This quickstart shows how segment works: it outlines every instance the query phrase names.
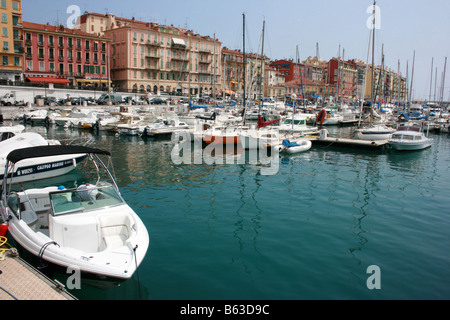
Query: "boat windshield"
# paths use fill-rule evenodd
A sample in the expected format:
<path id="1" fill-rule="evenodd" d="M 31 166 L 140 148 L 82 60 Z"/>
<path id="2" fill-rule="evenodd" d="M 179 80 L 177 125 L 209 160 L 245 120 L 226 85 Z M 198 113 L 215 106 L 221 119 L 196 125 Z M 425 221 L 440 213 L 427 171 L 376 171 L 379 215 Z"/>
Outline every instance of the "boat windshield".
<path id="1" fill-rule="evenodd" d="M 100 186 L 88 185 L 83 185 L 75 189 L 65 189 L 61 191 L 51 192 L 50 195 L 50 199 L 53 210 L 53 216 L 72 213 L 80 213 L 112 206 L 123 204 L 123 200 L 112 185 L 104 185 Z"/>
<path id="2" fill-rule="evenodd" d="M 285 119 L 284 124 L 290 124 L 294 123 L 294 125 L 301 125 L 305 124 L 305 121 L 304 120 L 300 120 L 294 119 L 294 121 L 291 120 L 293 119 Z"/>

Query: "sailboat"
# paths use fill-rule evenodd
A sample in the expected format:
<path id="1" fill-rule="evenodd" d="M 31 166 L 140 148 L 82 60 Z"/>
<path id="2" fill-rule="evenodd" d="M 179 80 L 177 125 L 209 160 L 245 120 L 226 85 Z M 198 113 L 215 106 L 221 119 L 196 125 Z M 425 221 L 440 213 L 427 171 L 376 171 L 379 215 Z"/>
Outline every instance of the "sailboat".
<path id="1" fill-rule="evenodd" d="M 382 123 L 374 124 L 373 121 L 374 116 L 373 115 L 374 111 L 373 111 L 375 100 L 376 95 L 373 94 L 373 82 L 375 69 L 374 66 L 374 56 L 375 22 L 375 16 L 376 0 L 373 4 L 372 35 L 372 79 L 371 88 L 372 92 L 371 97 L 372 95 L 371 111 L 370 124 L 363 127 L 360 126 L 359 128 L 355 129 L 355 138 L 362 140 L 388 140 L 392 134 L 396 129 L 388 127 Z M 382 49 L 382 67 L 384 64 L 384 55 Z M 366 78 L 364 81 L 364 89 L 365 85 Z M 367 74 L 367 67 L 366 72 L 365 79 Z M 381 78 L 380 74 L 379 81 Z M 360 118 L 362 114 L 361 111 Z"/>

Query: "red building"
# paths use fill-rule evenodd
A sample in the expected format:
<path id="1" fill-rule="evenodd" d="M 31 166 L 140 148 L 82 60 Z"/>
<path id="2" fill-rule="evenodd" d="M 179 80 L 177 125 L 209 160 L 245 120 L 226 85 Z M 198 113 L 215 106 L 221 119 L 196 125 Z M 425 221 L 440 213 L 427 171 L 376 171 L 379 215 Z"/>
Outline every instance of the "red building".
<path id="1" fill-rule="evenodd" d="M 357 65 L 352 61 L 344 61 L 341 59 L 333 58 L 329 60 L 328 65 L 327 84 L 332 87 L 335 87 L 338 99 L 350 100 L 356 98 L 357 90 Z"/>
<path id="2" fill-rule="evenodd" d="M 46 24 L 40 24 L 28 22 L 23 22 L 24 48 L 24 75 L 25 81 L 42 83 L 67 84 L 80 87 L 88 85 L 93 87 L 104 88 L 108 88 L 108 74 L 109 70 L 108 61 L 110 54 L 110 40 L 106 38 L 100 37 L 74 29 L 70 29 L 63 26 L 53 26 Z"/>
<path id="3" fill-rule="evenodd" d="M 298 81 L 305 77 L 305 66 L 302 64 L 292 62 L 294 61 L 288 60 L 277 60 L 270 63 L 270 67 L 272 67 L 285 77 L 285 82 L 289 82 L 291 81 L 298 80 Z"/>

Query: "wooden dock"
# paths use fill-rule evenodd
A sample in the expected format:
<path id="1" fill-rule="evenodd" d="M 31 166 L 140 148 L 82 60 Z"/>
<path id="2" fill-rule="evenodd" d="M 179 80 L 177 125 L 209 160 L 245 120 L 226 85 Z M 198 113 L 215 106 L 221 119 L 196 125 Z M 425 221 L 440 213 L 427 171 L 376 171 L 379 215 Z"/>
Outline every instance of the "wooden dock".
<path id="1" fill-rule="evenodd" d="M 51 280 L 19 257 L 10 254 L 8 250 L 5 255 L 0 258 L 0 300 L 76 300 L 76 298 L 66 291 L 64 289 L 61 285 L 56 282 Z"/>
<path id="2" fill-rule="evenodd" d="M 363 140 L 343 138 L 333 137 L 315 137 L 310 139 L 313 145 L 320 145 L 330 147 L 342 147 L 355 149 L 376 150 L 380 150 L 388 145 L 388 140 Z"/>

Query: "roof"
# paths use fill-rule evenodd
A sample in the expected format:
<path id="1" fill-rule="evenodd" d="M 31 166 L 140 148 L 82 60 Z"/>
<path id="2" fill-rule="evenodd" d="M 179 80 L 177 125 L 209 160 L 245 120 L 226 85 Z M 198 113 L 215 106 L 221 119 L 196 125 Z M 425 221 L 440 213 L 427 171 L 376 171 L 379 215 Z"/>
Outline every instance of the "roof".
<path id="1" fill-rule="evenodd" d="M 84 32 L 78 29 L 74 29 L 68 28 L 63 25 L 57 26 L 46 24 L 42 24 L 31 22 L 23 21 L 22 25 L 24 30 L 25 29 L 29 29 L 53 33 L 60 33 L 68 35 L 77 35 L 79 36 L 100 39 L 105 41 L 109 41 L 110 39 L 102 37 L 89 33 Z"/>
<path id="2" fill-rule="evenodd" d="M 75 145 L 51 145 L 49 146 L 42 146 L 23 148 L 14 150 L 9 153 L 7 157 L 8 161 L 15 163 L 24 159 L 52 156 L 72 154 L 99 154 L 110 155 L 112 154 L 108 151 L 93 148 Z"/>

